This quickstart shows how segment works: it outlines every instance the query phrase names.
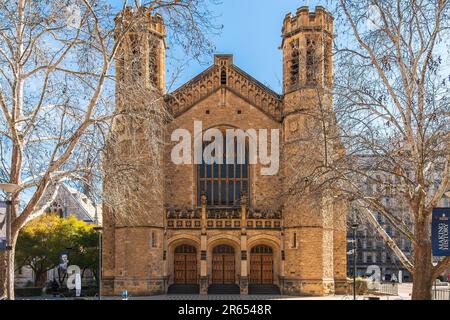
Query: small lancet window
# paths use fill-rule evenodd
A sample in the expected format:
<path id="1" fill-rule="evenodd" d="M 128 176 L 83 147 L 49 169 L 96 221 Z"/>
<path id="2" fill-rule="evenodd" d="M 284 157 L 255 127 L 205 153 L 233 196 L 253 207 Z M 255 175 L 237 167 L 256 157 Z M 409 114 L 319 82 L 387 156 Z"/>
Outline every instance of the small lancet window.
<path id="1" fill-rule="evenodd" d="M 150 82 L 154 87 L 158 87 L 159 85 L 159 60 L 158 62 L 159 54 L 159 40 L 154 38 L 153 38 L 149 40 L 149 60 Z"/>
<path id="2" fill-rule="evenodd" d="M 153 248 L 157 248 L 158 244 L 157 246 L 157 237 L 155 232 L 152 232 L 151 235 L 151 247 Z"/>
<path id="3" fill-rule="evenodd" d="M 330 41 L 326 41 L 325 43 L 324 52 L 324 81 L 326 85 L 330 85 L 332 81 L 331 79 L 331 75 L 332 55 L 332 51 L 331 53 L 332 47 Z"/>
<path id="4" fill-rule="evenodd" d="M 225 69 L 222 69 L 221 74 L 221 85 L 226 85 L 227 83 L 227 74 Z"/>
<path id="5" fill-rule="evenodd" d="M 142 77 L 141 60 L 141 52 L 140 43 L 139 39 L 137 35 L 132 35 L 131 37 L 130 35 L 131 53 L 131 80 L 132 78 L 135 82 L 136 81 Z"/>
<path id="6" fill-rule="evenodd" d="M 297 233 L 295 232 L 293 233 L 292 242 L 292 248 L 295 248 L 293 249 L 297 248 Z"/>
<path id="7" fill-rule="evenodd" d="M 118 75 L 118 81 L 122 84 L 125 79 L 125 58 L 123 50 L 120 50 L 118 53 L 116 61 L 116 72 Z"/>
<path id="8" fill-rule="evenodd" d="M 291 84 L 294 85 L 298 83 L 299 79 L 299 60 L 300 56 L 299 49 L 299 43 L 298 39 L 291 43 L 291 58 L 290 56 L 291 61 L 290 80 Z"/>
<path id="9" fill-rule="evenodd" d="M 317 66 L 316 51 L 316 45 L 315 41 L 311 39 L 307 39 L 306 63 L 306 76 L 307 82 L 312 83 L 316 82 L 316 70 Z"/>

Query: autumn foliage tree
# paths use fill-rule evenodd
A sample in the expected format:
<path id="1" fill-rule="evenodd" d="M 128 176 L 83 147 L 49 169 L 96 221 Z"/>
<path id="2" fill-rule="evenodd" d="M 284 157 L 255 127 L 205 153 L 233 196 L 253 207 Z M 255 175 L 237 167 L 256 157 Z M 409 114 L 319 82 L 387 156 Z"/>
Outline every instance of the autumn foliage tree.
<path id="1" fill-rule="evenodd" d="M 98 264 L 98 240 L 99 234 L 94 230 L 94 226 L 78 219 L 74 216 L 70 215 L 66 218 L 62 218 L 54 214 L 46 214 L 30 222 L 21 230 L 17 241 L 15 258 L 16 260 L 15 268 L 29 267 L 33 270 L 34 276 L 34 286 L 41 286 L 46 279 L 45 275 L 50 270 L 58 266 L 60 262 L 60 256 L 63 252 L 68 254 L 69 264 L 79 266 L 83 273 L 87 269 L 92 270 L 93 274 L 97 274 Z M 64 274 L 61 280 L 65 278 Z"/>

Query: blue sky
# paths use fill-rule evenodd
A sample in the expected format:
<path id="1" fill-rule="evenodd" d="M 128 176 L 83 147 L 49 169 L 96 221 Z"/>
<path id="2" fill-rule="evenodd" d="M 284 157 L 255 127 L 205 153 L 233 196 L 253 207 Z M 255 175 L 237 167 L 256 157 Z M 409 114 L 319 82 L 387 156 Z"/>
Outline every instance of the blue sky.
<path id="1" fill-rule="evenodd" d="M 211 8 L 217 16 L 216 25 L 224 25 L 220 34 L 211 38 L 216 48 L 216 53 L 234 53 L 234 63 L 251 75 L 277 92 L 281 94 L 282 68 L 282 51 L 278 49 L 281 43 L 281 33 L 282 23 L 286 14 L 290 12 L 294 13 L 298 7 L 309 5 L 311 11 L 317 5 L 323 5 L 324 1 L 274 0 L 222 0 L 223 3 Z M 205 69 L 207 65 L 192 61 L 186 65 L 177 77 L 176 81 L 170 90 L 176 89 L 180 85 L 187 81 Z M 203 57 L 208 65 L 212 63 L 213 57 Z M 167 75 L 170 79 L 171 69 L 170 62 L 168 65 Z"/>

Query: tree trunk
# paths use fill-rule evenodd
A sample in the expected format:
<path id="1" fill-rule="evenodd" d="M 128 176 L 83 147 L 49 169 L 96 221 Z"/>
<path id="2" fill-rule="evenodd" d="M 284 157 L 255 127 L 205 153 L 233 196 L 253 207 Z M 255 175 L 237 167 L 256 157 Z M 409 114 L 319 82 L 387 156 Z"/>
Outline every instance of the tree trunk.
<path id="1" fill-rule="evenodd" d="M 13 249 L 8 256 L 7 252 L 0 253 L 0 299 L 5 299 L 9 296 L 12 299 L 14 299 L 14 256 L 15 240 L 13 243 Z M 9 273 L 9 283 L 8 280 L 8 276 L 7 263 L 8 257 L 10 262 L 9 267 L 10 272 Z"/>
<path id="2" fill-rule="evenodd" d="M 12 244 L 12 250 L 10 251 L 9 258 L 9 271 L 7 275 L 9 275 L 9 279 L 7 289 L 8 293 L 9 291 L 9 296 L 11 300 L 15 299 L 14 289 L 15 273 L 15 248 L 17 237 L 17 232 L 11 234 L 12 241 L 11 246 Z"/>
<path id="3" fill-rule="evenodd" d="M 6 267 L 6 256 L 5 252 L 0 252 L 0 300 L 6 299 L 7 295 Z"/>
<path id="4" fill-rule="evenodd" d="M 433 282 L 431 261 L 432 257 L 432 250 L 430 234 L 430 224 L 431 222 L 429 217 L 423 219 L 423 221 L 416 223 L 416 233 L 417 245 L 414 246 L 414 264 L 413 285 L 412 300 L 432 300 L 432 286 Z"/>

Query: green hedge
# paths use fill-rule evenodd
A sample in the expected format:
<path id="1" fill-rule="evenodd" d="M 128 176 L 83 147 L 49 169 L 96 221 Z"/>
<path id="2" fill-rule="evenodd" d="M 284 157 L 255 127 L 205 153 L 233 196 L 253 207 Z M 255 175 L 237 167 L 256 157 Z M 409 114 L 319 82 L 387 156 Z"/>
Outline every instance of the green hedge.
<path id="1" fill-rule="evenodd" d="M 81 297 L 92 297 L 98 294 L 98 288 L 96 287 L 83 287 L 81 291 Z M 58 290 L 58 294 L 64 295 L 66 297 L 75 297 L 76 295 L 76 291 L 74 290 L 62 289 L 64 290 Z M 52 293 L 51 289 L 48 293 L 51 294 L 53 294 Z"/>
<path id="2" fill-rule="evenodd" d="M 26 287 L 24 288 L 15 288 L 15 296 L 20 297 L 26 297 L 41 296 L 42 294 L 42 288 L 40 287 Z"/>

